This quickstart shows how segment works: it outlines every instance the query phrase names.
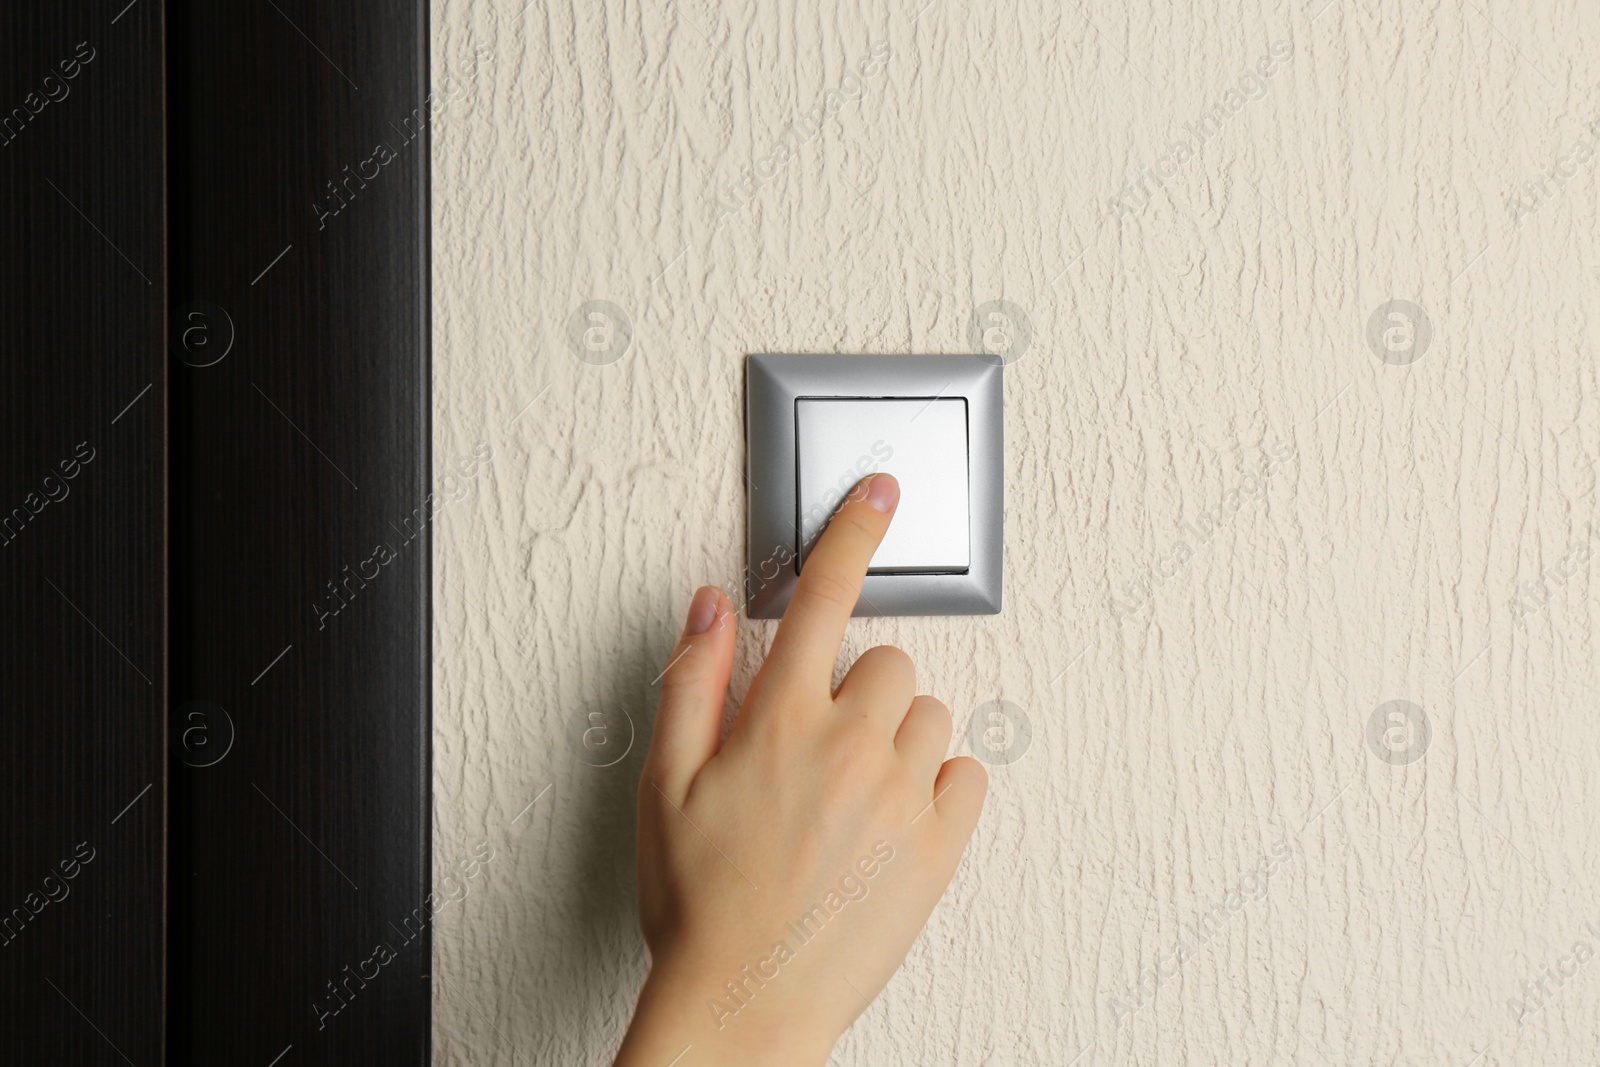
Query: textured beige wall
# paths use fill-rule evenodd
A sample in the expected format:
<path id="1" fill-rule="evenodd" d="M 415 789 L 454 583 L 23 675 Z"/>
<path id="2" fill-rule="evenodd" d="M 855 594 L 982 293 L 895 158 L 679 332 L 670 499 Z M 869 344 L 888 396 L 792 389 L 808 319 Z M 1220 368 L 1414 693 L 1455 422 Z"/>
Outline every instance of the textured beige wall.
<path id="1" fill-rule="evenodd" d="M 462 75 L 435 128 L 435 446 L 439 468 L 493 450 L 439 517 L 436 566 L 436 862 L 442 869 L 487 840 L 497 857 L 437 922 L 437 1061 L 447 1064 L 598 1064 L 617 1045 L 645 961 L 634 918 L 632 798 L 661 664 L 695 585 L 736 580 L 743 562 L 741 365 L 751 351 L 962 352 L 976 308 L 1003 299 L 1027 314 L 1033 338 L 1007 373 L 1006 611 L 998 618 L 859 621 L 845 651 L 900 644 L 961 722 L 984 701 L 1008 699 L 1030 718 L 1032 745 L 992 771 L 991 797 L 964 864 L 902 971 L 838 1046 L 835 1064 L 1594 1064 L 1600 1057 L 1600 858 L 1596 643 L 1596 324 L 1600 10 L 1593 4 L 1319 0 L 1254 4 L 710 3 L 440 2 L 435 5 L 435 77 Z M 585 765 L 575 740 L 602 705 L 628 713 L 642 741 L 610 768 Z M 609 366 L 569 340 L 568 318 L 591 299 L 623 309 Z M 1432 339 L 1414 363 L 1403 320 L 1368 322 L 1392 298 L 1422 306 Z M 734 691 L 746 686 L 774 624 L 745 622 Z M 1293 52 L 1236 97 L 1227 94 L 1277 44 Z M 1431 735 L 1380 712 L 1393 699 L 1421 707 Z M 1172 147 L 1220 105 L 1197 156 Z"/>

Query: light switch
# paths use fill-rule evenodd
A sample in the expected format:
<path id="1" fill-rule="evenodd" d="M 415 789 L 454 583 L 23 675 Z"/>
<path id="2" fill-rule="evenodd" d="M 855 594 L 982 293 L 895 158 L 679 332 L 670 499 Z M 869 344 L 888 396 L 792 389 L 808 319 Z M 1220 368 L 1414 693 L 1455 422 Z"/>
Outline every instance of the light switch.
<path id="1" fill-rule="evenodd" d="M 963 398 L 798 398 L 795 413 L 798 496 L 802 570 L 805 555 L 850 489 L 868 473 L 887 472 L 898 479 L 902 495 L 894 519 L 869 568 L 869 574 L 962 573 L 968 569 L 970 553 L 967 401 Z"/>
<path id="2" fill-rule="evenodd" d="M 751 618 L 772 619 L 782 616 L 805 566 L 805 555 L 847 494 L 866 475 L 881 471 L 894 475 L 901 485 L 900 501 L 886 535 L 870 561 L 854 616 L 990 615 L 1001 612 L 1004 568 L 1004 501 L 1003 364 L 986 355 L 842 355 L 773 353 L 749 356 L 746 366 L 745 414 L 748 521 L 745 570 L 731 593 Z"/>

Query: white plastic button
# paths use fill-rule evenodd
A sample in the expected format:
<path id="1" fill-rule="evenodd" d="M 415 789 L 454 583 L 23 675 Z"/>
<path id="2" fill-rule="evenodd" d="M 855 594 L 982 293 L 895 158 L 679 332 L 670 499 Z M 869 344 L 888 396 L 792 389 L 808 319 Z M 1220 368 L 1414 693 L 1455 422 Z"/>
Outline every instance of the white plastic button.
<path id="1" fill-rule="evenodd" d="M 801 398 L 796 399 L 796 453 L 801 559 L 854 484 L 868 473 L 887 472 L 898 479 L 902 495 L 891 527 L 871 561 L 869 573 L 960 573 L 969 569 L 970 540 L 967 401 L 960 398 Z"/>

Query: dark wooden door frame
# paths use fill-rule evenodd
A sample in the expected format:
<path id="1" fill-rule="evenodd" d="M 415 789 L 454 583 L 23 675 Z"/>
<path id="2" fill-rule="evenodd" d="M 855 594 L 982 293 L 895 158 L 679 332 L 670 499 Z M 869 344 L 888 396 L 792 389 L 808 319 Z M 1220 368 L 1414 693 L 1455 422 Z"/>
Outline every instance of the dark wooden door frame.
<path id="1" fill-rule="evenodd" d="M 0 627 L 5 730 L 0 762 L 0 1063 L 157 1063 L 161 1055 L 164 970 L 166 628 L 164 618 L 166 369 L 161 8 L 76 4 L 0 4 L 0 259 L 6 292 L 0 308 Z"/>
<path id="2" fill-rule="evenodd" d="M 426 0 L 171 2 L 168 27 L 171 303 L 180 321 L 197 310 L 232 346 L 216 363 L 218 337 L 194 353 L 174 337 L 183 358 L 172 371 L 172 704 L 221 705 L 233 725 L 232 747 L 224 759 L 176 751 L 172 772 L 169 1038 L 172 1062 L 316 1064 L 424 1064 L 429 1053 L 431 942 L 425 909 L 430 887 L 430 562 L 429 499 L 429 137 L 425 122 L 403 143 L 395 129 L 428 105 Z"/>
<path id="3" fill-rule="evenodd" d="M 0 1062 L 320 1064 L 427 1063 L 431 1012 L 431 746 L 428 27 L 426 0 L 372 0 L 336 5 L 304 0 L 111 0 L 84 5 L 7 5 L 0 15 L 0 109 L 14 99 L 29 112 L 10 137 L 0 117 L 1 246 L 17 305 L 0 319 L 0 376 L 10 417 L 0 455 L 0 491 L 25 510 L 0 550 L 0 594 L 12 639 L 4 645 L 13 744 L 0 747 L 0 788 L 8 818 L 0 906 L 28 916 L 0 946 Z"/>

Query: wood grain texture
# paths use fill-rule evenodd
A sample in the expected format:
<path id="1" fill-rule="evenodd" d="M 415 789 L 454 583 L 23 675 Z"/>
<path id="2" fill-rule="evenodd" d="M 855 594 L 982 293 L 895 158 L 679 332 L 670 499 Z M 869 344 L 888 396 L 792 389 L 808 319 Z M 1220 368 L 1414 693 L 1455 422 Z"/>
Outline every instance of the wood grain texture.
<path id="1" fill-rule="evenodd" d="M 184 727 L 195 700 L 225 708 L 234 736 L 225 756 L 184 750 L 173 771 L 171 1044 L 176 1063 L 424 1064 L 429 1054 L 429 561 L 432 502 L 428 454 L 427 10 L 405 0 L 328 5 L 276 0 L 268 4 L 172 4 L 173 304 L 180 350 L 173 377 L 173 616 L 175 713 Z M 193 301 L 211 305 L 198 325 L 186 317 Z"/>
<path id="2" fill-rule="evenodd" d="M 1597 10 L 1566 0 L 1517 7 L 1438 3 L 885 5 L 532 3 L 437 2 L 434 65 L 445 72 L 494 51 L 436 128 L 435 450 L 441 465 L 489 445 L 494 461 L 441 520 L 436 586 L 436 865 L 492 840 L 501 854 L 437 928 L 434 1049 L 440 1064 L 604 1063 L 619 1040 L 646 963 L 634 916 L 632 799 L 662 664 L 695 585 L 738 580 L 744 547 L 740 373 L 752 351 L 963 352 L 977 307 L 1004 299 L 1027 313 L 1033 343 L 1007 371 L 1006 611 L 999 618 L 858 620 L 840 663 L 884 641 L 903 646 L 961 722 L 985 701 L 1012 700 L 1032 721 L 1032 747 L 993 773 L 990 800 L 964 863 L 905 966 L 836 1048 L 841 1064 L 1593 1064 L 1600 1046 L 1596 670 L 1597 241 Z M 1394 298 L 1423 307 L 1432 341 L 1410 366 L 1392 349 L 1368 343 L 1369 319 Z M 569 338 L 569 317 L 595 299 L 624 309 L 631 341 L 608 366 Z M 573 742 L 601 706 L 626 712 L 639 736 L 614 767 L 580 762 Z M 1432 737 L 1413 763 L 1388 762 L 1421 736 L 1373 713 L 1393 699 L 1423 708 Z M 747 687 L 774 625 L 746 622 L 732 690 Z M 852 93 L 846 74 L 885 41 L 888 61 Z M 1243 84 L 1277 43 L 1288 55 Z"/>
<path id="3" fill-rule="evenodd" d="M 166 425 L 163 82 L 161 8 L 148 2 L 116 19 L 121 4 L 5 4 L 0 13 L 0 274 L 7 282 L 0 328 L 0 615 L 5 736 L 0 761 L 0 1063 L 161 1063 L 163 1059 L 166 642 L 164 619 Z"/>

